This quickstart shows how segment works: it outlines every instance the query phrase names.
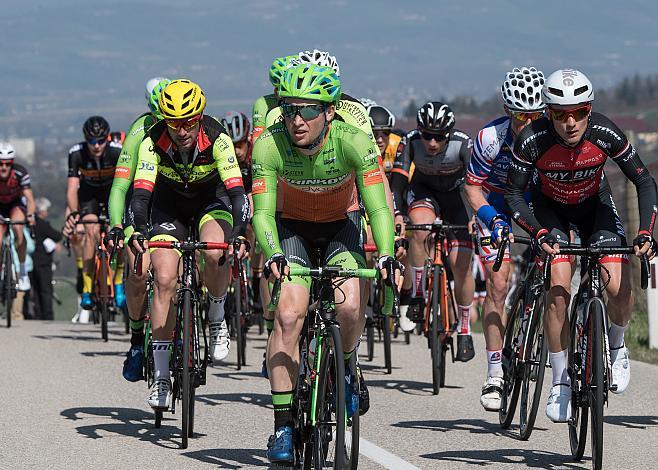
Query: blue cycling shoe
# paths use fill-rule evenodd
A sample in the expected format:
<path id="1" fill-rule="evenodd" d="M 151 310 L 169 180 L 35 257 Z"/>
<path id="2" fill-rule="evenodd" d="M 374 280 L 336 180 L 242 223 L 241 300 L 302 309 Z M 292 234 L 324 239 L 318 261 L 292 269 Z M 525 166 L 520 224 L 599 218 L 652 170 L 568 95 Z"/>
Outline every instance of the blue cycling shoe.
<path id="1" fill-rule="evenodd" d="M 133 345 L 127 353 L 126 358 L 123 364 L 123 371 L 122 373 L 125 380 L 132 382 L 136 382 L 144 379 L 143 372 L 144 346 L 139 345 Z"/>
<path id="2" fill-rule="evenodd" d="M 269 379 L 269 375 L 267 367 L 267 360 L 264 353 L 263 363 L 262 361 L 262 363 L 261 376 L 267 379 Z"/>
<path id="3" fill-rule="evenodd" d="M 125 308 L 126 304 L 126 298 L 125 293 L 124 286 L 121 282 L 120 284 L 115 284 L 114 289 L 115 305 L 120 308 Z"/>
<path id="4" fill-rule="evenodd" d="M 89 310 L 93 308 L 93 301 L 90 293 L 82 293 L 81 296 L 80 306 L 82 309 Z"/>
<path id="5" fill-rule="evenodd" d="M 345 372 L 345 392 L 346 412 L 348 417 L 352 417 L 359 409 L 359 382 L 356 374 L 352 372 L 346 363 Z"/>
<path id="6" fill-rule="evenodd" d="M 270 436 L 268 442 L 266 456 L 273 463 L 279 463 L 294 464 L 293 444 L 293 430 L 291 426 L 282 426 L 276 430 L 275 434 Z"/>

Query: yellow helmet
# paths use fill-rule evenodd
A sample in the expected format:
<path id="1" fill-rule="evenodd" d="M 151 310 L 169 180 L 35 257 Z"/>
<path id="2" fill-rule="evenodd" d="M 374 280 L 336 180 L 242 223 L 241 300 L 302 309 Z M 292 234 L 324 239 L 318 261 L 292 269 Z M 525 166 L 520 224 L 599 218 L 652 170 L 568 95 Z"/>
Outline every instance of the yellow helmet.
<path id="1" fill-rule="evenodd" d="M 197 84 L 186 79 L 178 79 L 170 82 L 161 92 L 159 103 L 159 108 L 163 118 L 168 119 L 186 119 L 201 114 L 205 108 L 206 102 L 205 95 L 201 88 Z"/>

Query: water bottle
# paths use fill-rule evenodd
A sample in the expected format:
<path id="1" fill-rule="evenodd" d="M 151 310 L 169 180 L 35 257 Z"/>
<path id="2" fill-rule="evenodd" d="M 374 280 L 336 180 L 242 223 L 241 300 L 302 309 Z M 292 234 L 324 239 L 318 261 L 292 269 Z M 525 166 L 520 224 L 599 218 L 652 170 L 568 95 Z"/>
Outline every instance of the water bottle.
<path id="1" fill-rule="evenodd" d="M 314 370 L 314 365 L 316 354 L 316 339 L 317 338 L 313 337 L 310 342 L 308 348 L 308 353 L 307 357 L 308 363 L 310 370 Z"/>

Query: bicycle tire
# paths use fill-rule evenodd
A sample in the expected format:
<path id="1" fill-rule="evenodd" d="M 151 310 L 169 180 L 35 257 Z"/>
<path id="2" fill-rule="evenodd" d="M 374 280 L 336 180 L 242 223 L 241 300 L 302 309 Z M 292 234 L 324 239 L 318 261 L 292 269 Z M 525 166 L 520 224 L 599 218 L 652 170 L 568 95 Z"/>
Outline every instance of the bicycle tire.
<path id="1" fill-rule="evenodd" d="M 584 372 L 582 369 L 584 351 L 581 350 L 580 331 L 577 312 L 578 308 L 576 306 L 572 313 L 570 321 L 570 342 L 568 350 L 568 369 L 571 380 L 571 389 L 572 415 L 568 422 L 569 436 L 571 453 L 574 460 L 579 461 L 582 459 L 587 439 L 589 406 L 583 395 L 584 393 Z"/>
<path id="2" fill-rule="evenodd" d="M 6 318 L 7 329 L 11 327 L 11 316 L 14 296 L 13 269 L 13 263 L 11 251 L 3 242 L 3 290 Z M 6 236 L 10 236 L 7 233 Z"/>
<path id="3" fill-rule="evenodd" d="M 234 301 L 233 322 L 237 345 L 237 370 L 241 370 L 243 365 L 245 364 L 244 351 L 245 353 L 244 344 L 245 340 L 244 336 L 243 321 L 243 316 L 245 312 L 243 312 L 242 293 L 242 286 L 240 272 L 234 279 L 235 284 L 233 293 L 234 297 Z"/>
<path id="4" fill-rule="evenodd" d="M 312 430 L 313 448 L 313 461 L 315 469 L 327 468 L 340 469 L 345 468 L 345 438 L 346 418 L 344 376 L 345 375 L 342 344 L 339 329 L 337 325 L 332 324 L 327 327 L 322 339 L 322 351 L 316 350 L 316 354 L 320 354 L 320 363 L 317 382 L 317 401 L 315 411 L 316 423 Z"/>
<path id="5" fill-rule="evenodd" d="M 366 319 L 367 323 L 366 328 L 366 332 L 367 354 L 367 360 L 372 363 L 374 356 L 374 327 L 373 323 L 375 318 L 371 318 L 369 323 Z"/>
<path id="6" fill-rule="evenodd" d="M 443 334 L 439 334 L 439 340 L 441 355 L 441 359 L 440 384 L 440 388 L 445 388 L 446 368 L 446 362 L 447 364 L 446 358 L 448 347 L 448 340 L 447 342 L 448 337 Z"/>
<path id="7" fill-rule="evenodd" d="M 600 300 L 593 300 L 589 305 L 589 310 L 590 336 L 588 341 L 591 345 L 590 364 L 591 375 L 588 389 L 590 401 L 591 429 L 591 441 L 592 463 L 593 469 L 598 470 L 602 468 L 603 454 L 603 418 L 606 399 L 605 382 L 604 378 L 607 360 L 605 354 L 603 324 L 605 311 Z"/>
<path id="8" fill-rule="evenodd" d="M 383 325 L 383 332 L 384 354 L 384 360 L 385 364 L 386 374 L 392 374 L 392 363 L 391 340 L 391 317 L 385 314 L 382 319 Z"/>
<path id="9" fill-rule="evenodd" d="M 357 470 L 358 466 L 359 454 L 360 422 L 360 414 L 358 410 L 352 417 L 346 420 L 345 439 L 345 450 L 343 468 L 353 470 Z M 353 354 L 350 359 L 350 364 L 351 370 L 356 371 L 357 369 L 357 358 L 356 354 Z"/>
<path id="10" fill-rule="evenodd" d="M 182 382 L 181 386 L 182 398 L 182 430 L 181 428 L 182 441 L 181 448 L 186 449 L 188 446 L 188 439 L 190 435 L 190 420 L 191 402 L 194 398 L 192 395 L 192 386 L 191 347 L 191 320 L 192 316 L 191 307 L 192 309 L 191 295 L 188 289 L 184 289 L 181 305 L 181 319 L 183 332 L 182 339 Z"/>
<path id="11" fill-rule="evenodd" d="M 439 334 L 439 321 L 440 316 L 439 311 L 439 280 L 440 272 L 438 266 L 434 266 L 433 270 L 432 285 L 430 304 L 430 313 L 431 317 L 430 326 L 430 334 L 429 338 L 431 355 L 432 377 L 433 395 L 439 394 L 441 382 L 442 367 L 441 362 L 443 346 Z"/>
<path id="12" fill-rule="evenodd" d="M 512 305 L 505 329 L 502 357 L 503 371 L 503 392 L 501 395 L 501 407 L 499 410 L 499 423 L 503 429 L 508 429 L 513 420 L 517 405 L 521 386 L 521 381 L 518 373 L 519 369 L 518 358 L 519 345 L 516 342 L 521 326 L 522 313 L 525 306 L 523 296 L 519 296 Z"/>
<path id="13" fill-rule="evenodd" d="M 527 441 L 532 433 L 541 396 L 548 351 L 543 328 L 543 317 L 544 303 L 535 298 L 535 305 L 532 312 L 532 316 L 525 342 L 527 348 L 523 370 L 523 376 L 521 388 L 520 413 L 520 438 Z M 534 381 L 534 388 L 531 390 Z"/>
<path id="14" fill-rule="evenodd" d="M 107 254 L 105 251 L 101 250 L 98 261 L 100 263 L 99 286 L 99 297 L 96 302 L 99 313 L 101 325 L 101 333 L 103 341 L 108 342 L 108 321 L 109 313 L 108 302 L 109 298 L 108 291 L 108 280 L 109 272 L 107 262 Z"/>

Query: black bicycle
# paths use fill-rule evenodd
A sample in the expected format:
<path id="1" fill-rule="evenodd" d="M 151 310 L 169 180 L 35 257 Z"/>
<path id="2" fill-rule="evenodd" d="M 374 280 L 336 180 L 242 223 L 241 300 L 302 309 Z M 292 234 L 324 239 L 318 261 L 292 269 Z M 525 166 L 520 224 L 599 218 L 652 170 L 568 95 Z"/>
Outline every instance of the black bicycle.
<path id="1" fill-rule="evenodd" d="M 602 279 L 601 271 L 606 269 L 600 262 L 601 256 L 608 255 L 634 254 L 634 246 L 614 247 L 586 247 L 569 245 L 560 247 L 560 254 L 581 256 L 581 280 L 579 289 L 572 307 L 570 318 L 570 340 L 568 356 L 568 369 L 571 379 L 572 399 L 571 404 L 572 414 L 569 420 L 569 436 L 572 455 L 577 461 L 582 458 L 587 437 L 588 413 L 591 420 L 590 424 L 592 460 L 594 470 L 602 468 L 603 450 L 603 433 L 604 407 L 607 403 L 609 390 L 612 390 L 611 381 L 612 374 L 608 336 L 608 325 L 607 308 L 603 296 L 603 292 L 606 286 Z M 649 274 L 649 263 L 646 255 L 641 258 L 641 289 L 647 289 Z"/>
<path id="2" fill-rule="evenodd" d="M 17 287 L 16 289 L 17 275 L 15 269 L 13 257 L 13 235 L 9 227 L 18 225 L 23 226 L 27 224 L 27 221 L 13 221 L 8 218 L 0 218 L 0 225 L 3 225 L 4 234 L 2 242 L 0 257 L 2 264 L 0 271 L 0 303 L 3 307 L 2 310 L 6 317 L 6 322 L 7 328 L 11 328 L 11 312 L 14 298 L 16 297 Z"/>
<path id="3" fill-rule="evenodd" d="M 324 266 L 316 268 L 290 267 L 290 276 L 307 276 L 313 279 L 308 313 L 300 337 L 300 365 L 292 407 L 294 418 L 295 468 L 309 468 L 357 469 L 359 449 L 359 411 L 350 417 L 346 415 L 345 399 L 343 347 L 335 309 L 336 302 L 334 288 L 340 288 L 340 283 L 349 278 L 374 278 L 380 275 L 377 269 L 344 269 L 338 266 Z M 281 280 L 276 280 L 272 290 L 271 310 L 278 304 Z M 356 371 L 356 354 L 352 354 L 350 369 Z M 388 302 L 394 302 L 393 295 L 388 295 Z"/>
<path id="4" fill-rule="evenodd" d="M 502 360 L 504 379 L 499 416 L 500 425 L 505 429 L 509 427 L 513 419 L 517 404 L 520 396 L 519 429 L 521 439 L 528 440 L 533 430 L 541 396 L 548 353 L 548 349 L 544 333 L 543 319 L 545 291 L 550 287 L 550 259 L 540 256 L 540 249 L 532 239 L 515 235 L 514 242 L 532 246 L 528 253 L 526 274 L 517 284 L 507 318 L 503 347 Z M 508 242 L 508 230 L 504 229 L 502 238 L 502 242 L 492 269 L 498 271 L 503 260 Z M 485 245 L 490 244 L 490 239 L 484 238 L 480 242 Z"/>
<path id="5" fill-rule="evenodd" d="M 209 360 L 209 348 L 201 314 L 196 254 L 197 250 L 228 250 L 228 243 L 196 241 L 192 234 L 187 241 L 148 241 L 148 248 L 175 249 L 182 253 L 181 259 L 182 269 L 176 296 L 176 319 L 170 364 L 173 379 L 172 392 L 173 398 L 170 412 L 175 413 L 175 404 L 177 400 L 181 401 L 182 411 L 182 441 L 181 448 L 185 449 L 188 445 L 188 439 L 194 435 L 194 411 L 196 388 L 206 383 L 206 371 Z M 135 259 L 135 272 L 141 271 L 141 257 L 138 253 Z M 156 427 L 159 426 L 162 416 L 155 410 Z M 189 232 L 195 234 L 194 229 Z"/>

